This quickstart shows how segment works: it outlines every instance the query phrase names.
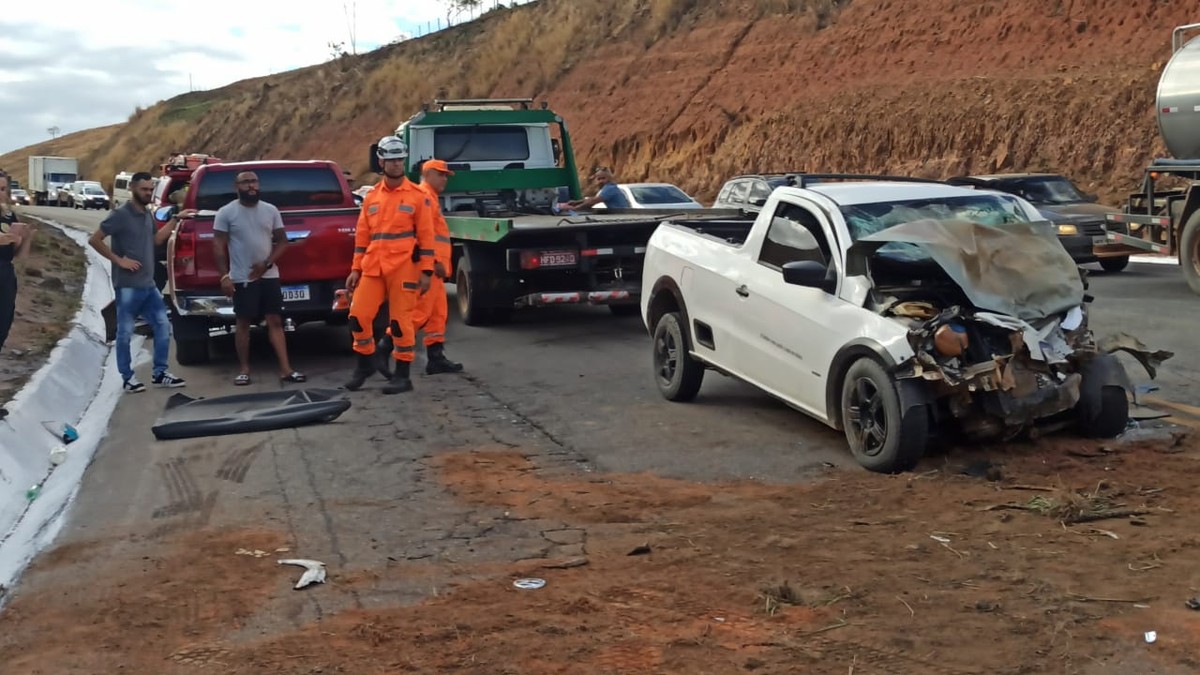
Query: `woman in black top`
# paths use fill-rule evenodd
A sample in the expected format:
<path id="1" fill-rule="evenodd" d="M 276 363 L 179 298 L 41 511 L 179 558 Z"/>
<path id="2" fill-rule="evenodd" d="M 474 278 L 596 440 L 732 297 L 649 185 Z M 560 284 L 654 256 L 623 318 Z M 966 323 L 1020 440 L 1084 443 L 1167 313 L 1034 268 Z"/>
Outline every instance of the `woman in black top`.
<path id="1" fill-rule="evenodd" d="M 32 237 L 32 231 L 24 224 L 19 222 L 10 205 L 9 176 L 0 170 L 0 351 L 6 341 L 14 319 L 17 288 L 17 278 L 13 262 L 28 253 Z"/>

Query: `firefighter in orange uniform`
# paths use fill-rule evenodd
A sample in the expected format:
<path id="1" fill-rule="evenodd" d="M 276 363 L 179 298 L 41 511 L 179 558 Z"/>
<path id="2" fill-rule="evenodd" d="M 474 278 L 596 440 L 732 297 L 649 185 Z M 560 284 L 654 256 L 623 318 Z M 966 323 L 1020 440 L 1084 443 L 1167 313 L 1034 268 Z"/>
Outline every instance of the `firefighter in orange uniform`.
<path id="1" fill-rule="evenodd" d="M 434 204 L 435 216 L 434 272 L 429 292 L 419 297 L 414 315 L 414 328 L 425 331 L 424 342 L 427 354 L 426 374 L 461 372 L 464 366 L 448 359 L 444 352 L 445 333 L 448 314 L 448 305 L 445 282 L 450 280 L 452 272 L 451 266 L 452 248 L 449 229 L 440 209 L 440 195 L 445 190 L 448 180 L 454 173 L 443 160 L 431 159 L 423 162 L 421 187 L 426 190 Z"/>
<path id="2" fill-rule="evenodd" d="M 386 395 L 411 391 L 410 367 L 415 355 L 414 311 L 418 297 L 429 292 L 434 271 L 435 203 L 423 189 L 405 178 L 405 165 L 409 150 L 401 138 L 388 136 L 380 140 L 376 151 L 385 176 L 364 199 L 357 225 L 352 270 L 346 281 L 346 287 L 352 294 L 349 317 L 354 350 L 358 355 L 358 362 L 346 389 L 357 391 L 377 368 L 373 335 L 373 322 L 382 302 L 389 304 L 389 331 L 391 335 L 395 368 L 383 390 Z"/>

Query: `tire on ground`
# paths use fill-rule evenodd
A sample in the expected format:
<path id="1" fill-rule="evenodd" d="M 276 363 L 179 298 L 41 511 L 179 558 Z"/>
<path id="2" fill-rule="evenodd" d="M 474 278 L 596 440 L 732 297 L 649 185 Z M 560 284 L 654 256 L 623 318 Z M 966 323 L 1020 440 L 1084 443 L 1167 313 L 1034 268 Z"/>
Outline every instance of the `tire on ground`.
<path id="1" fill-rule="evenodd" d="M 682 402 L 693 400 L 701 388 L 705 369 L 702 363 L 691 357 L 687 350 L 689 342 L 681 315 L 677 312 L 669 312 L 660 317 L 655 327 L 653 338 L 653 359 L 655 382 L 662 396 L 668 400 Z"/>
<path id="2" fill-rule="evenodd" d="M 1116 273 L 1125 269 L 1128 265 L 1130 260 L 1130 256 L 1117 257 L 1103 258 L 1099 259 L 1099 264 L 1104 271 L 1110 273 Z"/>
<path id="3" fill-rule="evenodd" d="M 1185 280 L 1193 293 L 1200 295 L 1200 209 L 1196 209 L 1191 215 L 1185 224 L 1180 235 L 1180 246 L 1179 261 Z"/>
<path id="4" fill-rule="evenodd" d="M 854 457 L 863 467 L 873 471 L 891 473 L 909 470 L 915 466 L 924 453 L 929 435 L 929 420 L 927 408 L 923 405 L 903 410 L 895 382 L 880 364 L 869 358 L 859 358 L 846 372 L 840 397 L 841 417 L 846 438 Z"/>

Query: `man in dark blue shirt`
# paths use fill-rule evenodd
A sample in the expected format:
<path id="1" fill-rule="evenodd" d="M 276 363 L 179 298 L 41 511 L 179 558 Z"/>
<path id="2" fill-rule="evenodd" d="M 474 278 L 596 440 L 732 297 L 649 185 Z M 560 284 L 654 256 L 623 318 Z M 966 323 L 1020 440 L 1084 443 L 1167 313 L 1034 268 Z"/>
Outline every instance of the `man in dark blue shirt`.
<path id="1" fill-rule="evenodd" d="M 602 201 L 607 209 L 630 208 L 629 200 L 619 188 L 611 170 L 607 167 L 596 167 L 593 171 L 593 180 L 601 186 L 596 196 L 566 203 L 566 206 L 571 209 L 590 209 Z"/>

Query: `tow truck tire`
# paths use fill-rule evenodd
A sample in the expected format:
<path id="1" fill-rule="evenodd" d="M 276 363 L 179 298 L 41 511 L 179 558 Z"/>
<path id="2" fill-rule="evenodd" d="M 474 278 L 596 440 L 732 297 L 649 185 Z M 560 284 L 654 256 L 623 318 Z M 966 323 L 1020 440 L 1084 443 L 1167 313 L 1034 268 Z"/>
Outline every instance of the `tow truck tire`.
<path id="1" fill-rule="evenodd" d="M 1193 293 L 1200 295 L 1200 208 L 1192 213 L 1184 226 L 1180 236 L 1180 247 L 1179 260 L 1185 280 Z"/>
<path id="2" fill-rule="evenodd" d="M 469 255 L 463 255 L 459 260 L 456 274 L 457 302 L 460 314 L 465 325 L 472 326 L 482 326 L 491 323 L 493 319 L 493 312 L 491 307 L 483 307 L 478 294 L 479 275 L 472 273 Z"/>
<path id="3" fill-rule="evenodd" d="M 1103 258 L 1099 259 L 1099 264 L 1104 271 L 1110 273 L 1117 273 L 1122 271 L 1128 266 L 1130 259 L 1129 255 L 1120 257 Z"/>
<path id="4" fill-rule="evenodd" d="M 869 358 L 861 358 L 850 366 L 843 381 L 841 396 L 841 419 L 850 450 L 860 465 L 869 470 L 884 473 L 896 473 L 912 469 L 924 454 L 929 435 L 929 419 L 924 407 L 915 407 L 904 413 L 895 383 L 880 364 Z"/>
<path id="5" fill-rule="evenodd" d="M 689 354 L 687 338 L 682 320 L 678 312 L 670 312 L 661 316 L 655 328 L 653 338 L 653 362 L 656 385 L 663 397 L 670 401 L 685 402 L 693 400 L 701 388 L 705 369 L 703 365 Z"/>

